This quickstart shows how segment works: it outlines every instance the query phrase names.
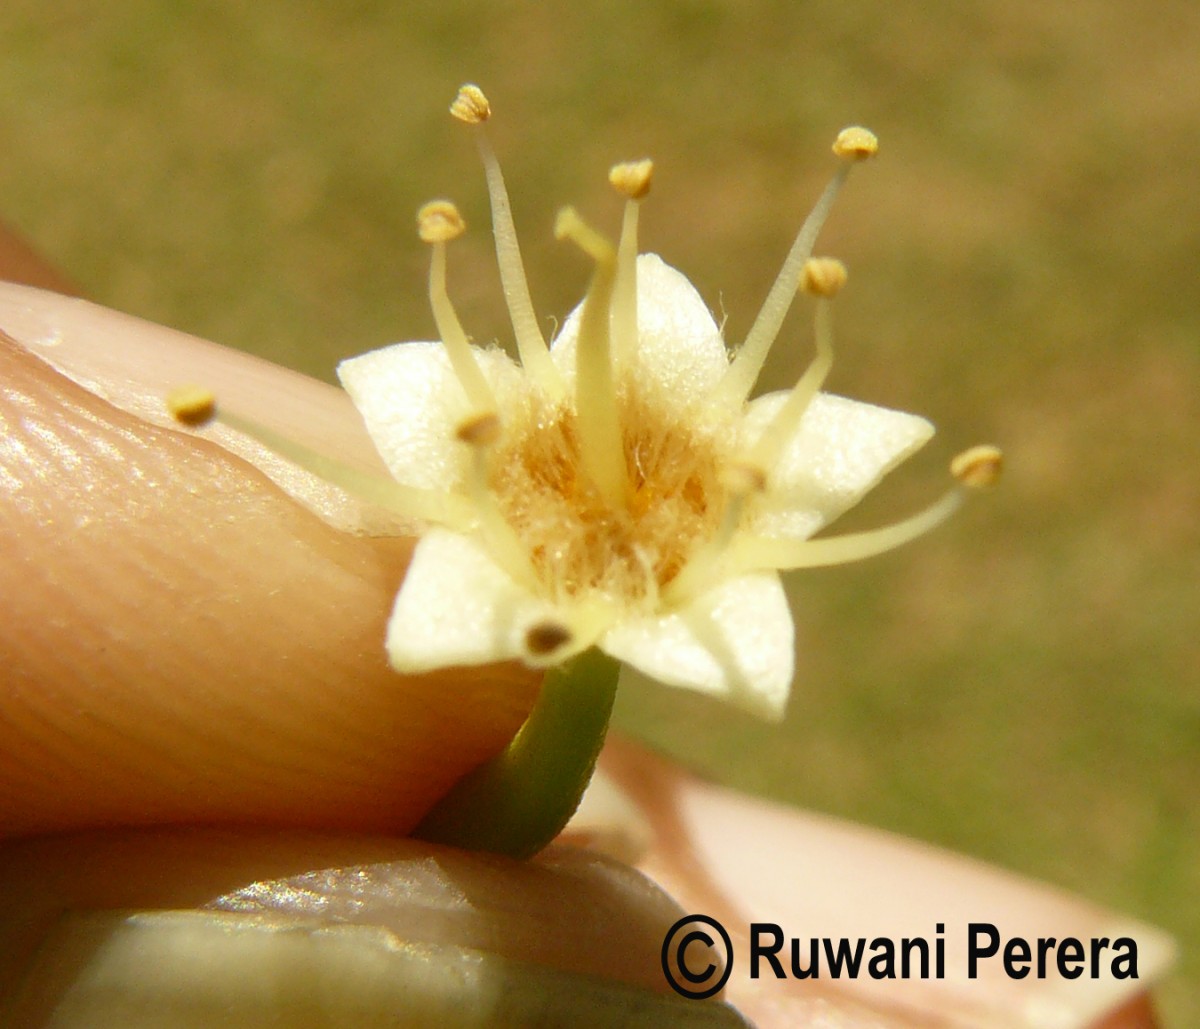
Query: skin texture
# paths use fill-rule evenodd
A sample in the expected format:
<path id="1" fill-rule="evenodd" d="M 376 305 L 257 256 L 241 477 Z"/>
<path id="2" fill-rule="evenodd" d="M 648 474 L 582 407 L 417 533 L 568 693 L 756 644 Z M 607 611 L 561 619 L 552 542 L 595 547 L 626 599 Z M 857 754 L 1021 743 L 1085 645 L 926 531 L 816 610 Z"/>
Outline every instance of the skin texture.
<path id="1" fill-rule="evenodd" d="M 603 858 L 554 849 L 527 866 L 452 852 L 398 838 L 458 777 L 504 745 L 531 706 L 538 680 L 522 669 L 501 668 L 400 679 L 383 663 L 383 626 L 410 549 L 408 541 L 347 534 L 329 523 L 353 516 L 327 507 L 313 484 L 288 484 L 312 502 L 302 506 L 243 454 L 129 412 L 110 398 L 138 399 L 114 368 L 140 374 L 155 351 L 170 370 L 211 372 L 208 382 L 253 380 L 264 392 L 263 410 L 285 413 L 298 389 L 313 420 L 344 415 L 338 396 L 214 347 L 195 365 L 195 345 L 159 329 L 148 352 L 121 334 L 89 356 L 86 340 L 69 339 L 43 355 L 66 362 L 111 399 L 84 388 L 12 338 L 0 340 L 0 479 L 0 590 L 7 614 L 0 628 L 0 843 L 0 997 L 25 980 L 34 949 L 67 909 L 209 909 L 251 884 L 280 917 L 294 917 L 287 878 L 313 869 L 381 866 L 391 878 L 367 896 L 356 918 L 416 939 L 451 940 L 541 962 L 548 952 L 576 954 L 571 966 L 661 992 L 654 949 L 679 908 L 632 871 Z M 736 835 L 703 846 L 679 831 L 678 811 L 688 785 L 670 768 L 626 750 L 605 759 L 615 774 L 638 786 L 643 814 L 655 828 L 647 863 L 688 911 L 738 902 L 714 892 L 714 869 L 741 845 Z M 0 249 L 0 274 L 56 289 L 67 284 L 10 238 Z M 1105 1029 L 1154 1025 L 1146 998 L 1136 998 L 1101 1022 Z M 830 1025 L 855 1025 L 867 1009 L 858 998 L 821 998 Z M 791 1025 L 788 1007 L 749 999 L 760 1025 Z M 417 870 L 432 868 L 449 888 L 426 893 L 413 887 Z M 612 911 L 610 923 L 586 923 L 579 910 Z M 455 921 L 465 895 L 472 899 L 473 925 Z M 347 460 L 372 461 L 365 437 L 358 453 L 348 444 Z M 977 886 L 979 910 L 986 910 L 987 882 Z M 889 874 L 906 877 L 902 851 Z M 531 955 L 528 939 L 551 942 Z"/>
<path id="2" fill-rule="evenodd" d="M 535 692 L 533 677 L 505 668 L 466 678 L 449 673 L 409 678 L 400 689 L 380 647 L 388 606 L 410 552 L 409 540 L 354 537 L 332 529 L 285 496 L 263 476 L 212 444 L 139 421 L 68 381 L 11 342 L 0 340 L 0 376 L 6 384 L 0 414 L 10 433 L 19 425 L 22 443 L 5 448 L 3 474 L 26 485 L 5 509 L 0 544 L 12 556 L 0 573 L 0 590 L 17 599 L 0 637 L 5 717 L 0 729 L 0 831 L 6 835 L 85 826 L 217 821 L 404 831 L 462 774 L 500 748 L 522 721 Z M 250 624 L 265 625 L 282 645 L 267 646 Z"/>
<path id="3" fill-rule="evenodd" d="M 736 1007 L 760 1026 L 831 1024 L 839 1026 L 952 1027 L 1044 1024 L 1027 1020 L 1029 1011 L 1076 1013 L 1076 1026 L 1139 1027 L 1156 1024 L 1149 1000 L 1107 982 L 1076 981 L 1064 995 L 1061 980 L 1010 980 L 995 966 L 983 967 L 977 981 L 964 978 L 965 922 L 985 916 L 1019 929 L 1023 937 L 1112 936 L 1115 916 L 1078 898 L 951 853 L 873 829 L 756 800 L 696 779 L 666 760 L 621 740 L 612 740 L 600 767 L 606 777 L 620 786 L 642 814 L 647 837 L 639 866 L 690 911 L 715 916 L 730 933 L 737 960 L 725 992 Z M 756 980 L 747 975 L 750 923 L 777 923 L 787 935 L 901 939 L 940 919 L 946 924 L 946 977 L 926 980 L 776 980 L 766 971 Z M 1146 970 L 1169 963 L 1170 942 L 1145 926 L 1137 933 Z"/>
<path id="4" fill-rule="evenodd" d="M 368 873 L 332 873 L 314 888 L 336 906 L 338 896 L 346 898 L 338 915 L 322 914 L 323 921 L 387 927 L 404 940 L 469 946 L 579 974 L 602 969 L 608 978 L 658 992 L 667 992 L 657 959 L 662 936 L 680 912 L 667 896 L 632 869 L 574 847 L 558 847 L 529 863 L 477 856 L 398 838 L 327 833 L 177 828 L 139 831 L 85 833 L 15 842 L 0 850 L 0 879 L 9 885 L 0 906 L 0 998 L 12 997 L 38 957 L 37 948 L 66 911 L 106 909 L 206 909 L 305 918 L 312 918 L 311 892 L 285 889 L 282 884 L 313 869 L 368 869 Z M 245 892 L 246 884 L 279 881 L 277 889 Z"/>

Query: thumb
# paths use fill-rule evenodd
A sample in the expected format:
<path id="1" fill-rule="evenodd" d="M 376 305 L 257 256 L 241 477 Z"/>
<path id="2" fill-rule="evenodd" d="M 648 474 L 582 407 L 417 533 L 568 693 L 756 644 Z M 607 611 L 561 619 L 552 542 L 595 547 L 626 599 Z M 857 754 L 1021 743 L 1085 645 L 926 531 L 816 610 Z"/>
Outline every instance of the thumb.
<path id="1" fill-rule="evenodd" d="M 410 541 L 347 533 L 367 516 L 334 493 L 243 441 L 202 439 L 151 421 L 167 385 L 196 380 L 231 391 L 237 408 L 287 431 L 289 419 L 360 464 L 373 460 L 352 408 L 339 391 L 242 355 L 78 301 L 18 286 L 0 285 L 0 590 L 6 609 L 0 639 L 0 836 L 96 826 L 185 822 L 266 824 L 406 831 L 463 774 L 504 747 L 531 707 L 537 681 L 525 671 L 498 667 L 403 678 L 387 668 L 383 647 L 385 620 L 409 558 Z"/>

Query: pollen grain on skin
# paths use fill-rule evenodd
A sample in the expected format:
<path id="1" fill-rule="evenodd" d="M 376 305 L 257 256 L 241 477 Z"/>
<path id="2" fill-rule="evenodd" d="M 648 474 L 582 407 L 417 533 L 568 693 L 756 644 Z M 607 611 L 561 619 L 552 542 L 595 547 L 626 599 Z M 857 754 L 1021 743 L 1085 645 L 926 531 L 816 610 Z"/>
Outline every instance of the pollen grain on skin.
<path id="1" fill-rule="evenodd" d="M 195 386 L 184 386 L 171 391 L 166 398 L 166 405 L 171 416 L 181 423 L 190 427 L 200 427 L 212 421 L 216 414 L 216 398 L 214 393 L 205 387 Z"/>

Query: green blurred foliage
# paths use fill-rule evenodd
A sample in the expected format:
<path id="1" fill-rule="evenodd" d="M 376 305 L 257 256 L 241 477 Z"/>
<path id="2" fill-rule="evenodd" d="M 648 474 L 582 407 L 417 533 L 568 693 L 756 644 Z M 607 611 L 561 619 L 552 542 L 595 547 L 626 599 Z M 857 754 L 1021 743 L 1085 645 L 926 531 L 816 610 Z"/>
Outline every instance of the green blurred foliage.
<path id="1" fill-rule="evenodd" d="M 737 340 L 748 325 L 802 216 L 833 165 L 827 146 L 843 123 L 862 121 L 881 135 L 881 159 L 857 173 L 820 246 L 848 261 L 853 278 L 839 305 L 838 392 L 931 416 L 940 440 L 850 519 L 864 526 L 910 511 L 941 488 L 945 457 L 979 438 L 1003 444 L 1010 462 L 1004 487 L 928 539 L 865 565 L 794 577 L 799 642 L 798 689 L 783 727 L 757 725 L 696 698 L 654 688 L 622 696 L 620 723 L 726 782 L 948 845 L 1051 881 L 1173 930 L 1185 945 L 1184 969 L 1162 993 L 1170 1025 L 1200 1024 L 1200 879 L 1200 528 L 1200 320 L 1195 279 L 1200 249 L 1200 9 L 1188 0 L 983 3 L 708 2 L 442 3 L 115 0 L 108 4 L 7 0 L 0 12 L 0 212 L 99 301 L 328 377 L 341 356 L 433 332 L 412 213 L 427 198 L 452 195 L 475 230 L 452 251 L 452 291 L 477 339 L 507 336 L 488 236 L 486 198 L 469 139 L 444 113 L 460 80 L 484 83 L 496 109 L 493 138 L 506 167 L 538 305 L 559 319 L 582 293 L 588 269 L 551 239 L 553 212 L 568 200 L 614 231 L 619 213 L 604 178 L 613 160 L 654 155 L 656 187 L 643 216 L 643 242 L 689 274 Z M 800 318 L 770 370 L 776 385 L 794 374 L 810 343 Z"/>

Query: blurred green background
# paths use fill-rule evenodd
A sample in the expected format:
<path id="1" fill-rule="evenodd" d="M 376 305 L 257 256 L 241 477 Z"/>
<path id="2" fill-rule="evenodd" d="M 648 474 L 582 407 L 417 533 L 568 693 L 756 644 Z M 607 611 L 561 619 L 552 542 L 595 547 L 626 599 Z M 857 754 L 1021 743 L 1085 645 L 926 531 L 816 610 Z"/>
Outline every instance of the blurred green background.
<path id="1" fill-rule="evenodd" d="M 1004 486 L 931 537 L 867 564 L 794 576 L 800 654 L 796 692 L 784 727 L 764 726 L 670 690 L 623 695 L 620 723 L 727 783 L 948 845 L 1052 882 L 1172 930 L 1184 945 L 1184 965 L 1160 995 L 1169 1026 L 1200 1025 L 1200 431 L 1200 8 L 1191 0 L 812 2 L 354 3 L 5 0 L 0 19 L 0 212 L 98 301 L 329 377 L 338 358 L 392 341 L 434 334 L 424 295 L 427 253 L 414 236 L 414 209 L 432 196 L 454 196 L 474 230 L 452 253 L 452 293 L 477 338 L 507 333 L 490 251 L 485 192 L 469 138 L 444 112 L 461 80 L 486 86 L 540 312 L 560 318 L 581 295 L 587 268 L 551 240 L 553 212 L 567 201 L 615 232 L 619 211 L 604 178 L 614 160 L 653 155 L 656 188 L 643 214 L 643 243 L 686 271 L 739 341 L 800 221 L 834 164 L 827 147 L 840 126 L 859 120 L 881 135 L 881 159 L 857 172 L 819 247 L 846 259 L 853 277 L 838 307 L 841 350 L 831 389 L 932 417 L 939 439 L 846 522 L 859 527 L 908 513 L 942 488 L 945 458 L 978 439 L 1003 444 L 1010 462 Z M 799 351 L 775 355 L 776 383 L 791 377 L 811 345 L 805 317 L 786 329 Z"/>

